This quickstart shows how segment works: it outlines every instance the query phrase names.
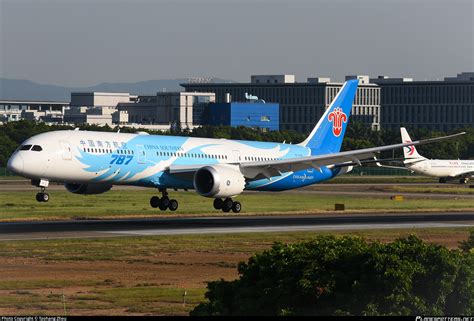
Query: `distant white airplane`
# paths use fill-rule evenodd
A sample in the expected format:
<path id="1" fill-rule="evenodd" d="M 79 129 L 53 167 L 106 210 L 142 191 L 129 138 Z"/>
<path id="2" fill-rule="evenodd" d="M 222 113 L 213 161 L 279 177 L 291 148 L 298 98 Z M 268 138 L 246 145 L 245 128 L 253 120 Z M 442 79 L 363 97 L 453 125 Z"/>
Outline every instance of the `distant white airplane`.
<path id="1" fill-rule="evenodd" d="M 466 184 L 470 178 L 474 175 L 474 160 L 443 160 L 435 159 L 433 160 L 425 158 L 418 153 L 414 145 L 403 147 L 404 153 L 404 164 L 406 168 L 416 173 L 428 176 L 439 177 L 439 183 L 445 183 L 450 180 L 459 179 L 460 184 Z M 404 127 L 400 127 L 402 142 L 405 143 L 410 143 L 412 140 Z"/>
<path id="2" fill-rule="evenodd" d="M 64 183 L 67 190 L 77 194 L 98 194 L 109 191 L 113 185 L 128 185 L 143 186 L 158 189 L 162 197 L 154 196 L 150 199 L 150 206 L 173 211 L 178 208 L 178 200 L 168 198 L 167 189 L 193 189 L 202 196 L 214 199 L 214 208 L 229 212 L 241 212 L 241 203 L 232 199 L 246 190 L 273 191 L 283 191 L 322 182 L 350 171 L 354 165 L 360 165 L 367 159 L 372 159 L 378 152 L 447 139 L 455 135 L 407 143 L 341 152 L 341 146 L 350 115 L 358 84 L 356 79 L 345 83 L 310 134 L 302 143 L 294 144 L 153 135 L 84 131 L 54 131 L 37 135 L 26 140 L 9 159 L 8 169 L 31 180 L 42 191 L 35 196 L 39 202 L 49 201 L 49 196 L 45 191 L 50 182 Z"/>

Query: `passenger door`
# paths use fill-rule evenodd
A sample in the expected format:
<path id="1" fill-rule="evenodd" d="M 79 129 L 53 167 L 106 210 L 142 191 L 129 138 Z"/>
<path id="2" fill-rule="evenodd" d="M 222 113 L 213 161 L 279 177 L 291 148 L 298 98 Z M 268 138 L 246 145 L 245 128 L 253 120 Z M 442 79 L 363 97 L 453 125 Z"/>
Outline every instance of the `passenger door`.
<path id="1" fill-rule="evenodd" d="M 146 162 L 146 152 L 143 146 L 144 145 L 137 145 L 137 149 L 138 161 L 139 164 L 145 164 Z"/>
<path id="2" fill-rule="evenodd" d="M 70 144 L 68 141 L 60 141 L 60 146 L 62 154 L 62 159 L 65 160 L 71 160 L 72 158 L 72 152 Z"/>
<path id="3" fill-rule="evenodd" d="M 231 151 L 233 152 L 233 157 L 235 162 L 239 162 L 241 161 L 240 152 L 239 150 L 235 150 Z"/>

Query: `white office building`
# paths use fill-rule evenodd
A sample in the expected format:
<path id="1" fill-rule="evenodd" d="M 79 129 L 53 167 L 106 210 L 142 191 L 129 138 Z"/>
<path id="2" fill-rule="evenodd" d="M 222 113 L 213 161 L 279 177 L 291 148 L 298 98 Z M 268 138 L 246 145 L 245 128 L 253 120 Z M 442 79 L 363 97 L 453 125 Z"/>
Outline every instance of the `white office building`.
<path id="1" fill-rule="evenodd" d="M 202 117 L 204 112 L 205 106 L 211 102 L 215 102 L 215 93 L 204 93 L 174 92 L 160 92 L 155 96 L 138 96 L 135 102 L 119 103 L 118 106 L 119 111 L 127 112 L 129 118 L 129 122 L 133 124 L 158 125 L 165 125 L 170 126 L 175 123 L 183 128 L 191 128 L 202 124 Z"/>

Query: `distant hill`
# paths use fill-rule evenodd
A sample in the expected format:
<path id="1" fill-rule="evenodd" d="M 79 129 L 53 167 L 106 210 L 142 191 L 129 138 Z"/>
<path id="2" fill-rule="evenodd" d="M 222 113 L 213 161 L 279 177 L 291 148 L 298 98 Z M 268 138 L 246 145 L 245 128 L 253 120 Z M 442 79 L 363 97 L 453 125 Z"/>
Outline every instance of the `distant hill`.
<path id="1" fill-rule="evenodd" d="M 187 79 L 168 79 L 143 81 L 132 83 L 103 83 L 89 87 L 70 87 L 42 84 L 27 80 L 0 78 L 0 100 L 26 100 L 59 101 L 69 101 L 71 92 L 95 91 L 116 92 L 126 92 L 139 95 L 154 95 L 159 91 L 166 89 L 166 91 L 180 91 L 184 89 L 179 84 L 187 81 Z M 229 80 L 214 78 L 212 82 L 233 82 Z"/>

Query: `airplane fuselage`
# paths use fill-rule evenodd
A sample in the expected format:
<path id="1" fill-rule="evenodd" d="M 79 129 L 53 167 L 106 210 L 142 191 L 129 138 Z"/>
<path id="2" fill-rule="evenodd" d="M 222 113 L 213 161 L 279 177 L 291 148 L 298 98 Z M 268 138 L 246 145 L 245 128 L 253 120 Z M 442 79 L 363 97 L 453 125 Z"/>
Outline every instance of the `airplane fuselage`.
<path id="1" fill-rule="evenodd" d="M 161 188 L 194 189 L 193 180 L 181 179 L 168 173 L 170 166 L 188 166 L 197 165 L 201 166 L 223 164 L 238 166 L 242 163 L 281 159 L 297 158 L 311 155 L 311 149 L 297 145 L 278 143 L 172 136 L 67 130 L 43 133 L 26 140 L 21 146 L 40 146 L 42 151 L 36 151 L 32 148 L 28 150 L 17 150 L 12 158 L 10 166 L 14 166 L 17 173 L 31 179 L 45 179 L 55 182 L 78 184 L 92 183 L 99 184 L 143 186 Z M 248 190 L 280 191 L 313 184 L 332 178 L 340 173 L 340 168 L 329 168 L 324 166 L 317 170 L 312 168 L 293 172 L 287 172 L 275 177 L 251 180 L 244 187 Z"/>
<path id="2" fill-rule="evenodd" d="M 411 164 L 410 165 L 410 161 L 406 161 L 405 166 L 411 170 L 420 174 L 436 177 L 456 177 L 461 176 L 465 173 L 470 173 L 474 172 L 474 160 L 433 160 L 425 159 Z"/>

